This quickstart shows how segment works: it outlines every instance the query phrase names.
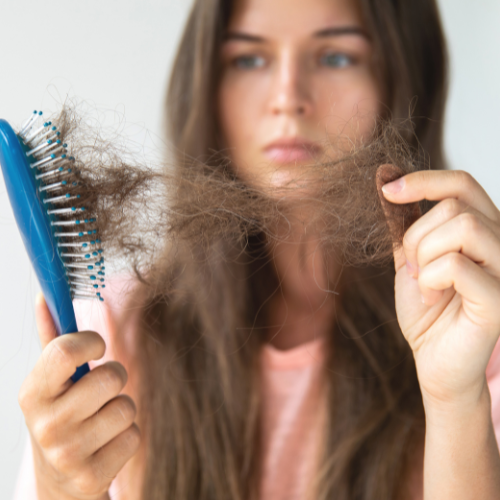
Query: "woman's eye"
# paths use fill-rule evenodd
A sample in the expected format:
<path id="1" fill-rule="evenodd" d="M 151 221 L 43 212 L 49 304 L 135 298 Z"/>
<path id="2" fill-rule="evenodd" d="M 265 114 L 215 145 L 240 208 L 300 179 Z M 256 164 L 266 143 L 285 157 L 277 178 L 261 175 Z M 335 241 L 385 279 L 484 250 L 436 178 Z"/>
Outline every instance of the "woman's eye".
<path id="1" fill-rule="evenodd" d="M 265 64 L 265 60 L 262 56 L 248 55 L 244 55 L 238 57 L 234 59 L 233 64 L 236 68 L 240 69 L 245 70 L 255 69 L 263 67 Z"/>
<path id="2" fill-rule="evenodd" d="M 343 68 L 349 66 L 354 62 L 352 58 L 346 54 L 342 53 L 325 53 L 320 58 L 320 65 L 333 68 Z"/>

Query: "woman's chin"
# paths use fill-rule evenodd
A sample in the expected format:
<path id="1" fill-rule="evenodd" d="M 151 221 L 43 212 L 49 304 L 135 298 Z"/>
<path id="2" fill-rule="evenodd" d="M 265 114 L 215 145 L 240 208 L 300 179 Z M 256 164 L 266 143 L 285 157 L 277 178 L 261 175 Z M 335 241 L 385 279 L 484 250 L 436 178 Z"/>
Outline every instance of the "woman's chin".
<path id="1" fill-rule="evenodd" d="M 302 171 L 295 166 L 291 168 L 286 168 L 282 167 L 273 171 L 268 178 L 265 188 L 269 195 L 275 198 L 286 199 L 302 199 L 305 197 L 313 196 L 316 190 L 314 186 L 315 184 L 314 179 L 312 178 L 310 169 L 306 172 Z"/>
<path id="2" fill-rule="evenodd" d="M 250 169 L 239 169 L 238 174 L 243 179 L 251 186 L 266 193 L 269 197 L 283 199 L 295 199 L 313 196 L 318 188 L 318 161 L 309 162 L 290 162 L 285 164 L 279 165 L 275 163 L 263 162 L 259 162 L 259 168 L 253 169 L 253 173 Z"/>
<path id="3" fill-rule="evenodd" d="M 269 183 L 269 187 L 272 189 L 280 188 L 284 188 L 288 186 L 294 182 L 294 176 L 292 172 L 289 168 L 282 168 L 276 170 L 270 174 Z"/>

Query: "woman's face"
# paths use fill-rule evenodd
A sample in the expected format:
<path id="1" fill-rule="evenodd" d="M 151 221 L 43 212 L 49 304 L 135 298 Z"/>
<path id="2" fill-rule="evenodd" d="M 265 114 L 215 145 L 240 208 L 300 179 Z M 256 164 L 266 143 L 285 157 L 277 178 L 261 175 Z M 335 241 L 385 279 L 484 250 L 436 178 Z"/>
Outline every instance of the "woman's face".
<path id="1" fill-rule="evenodd" d="M 223 68 L 218 98 L 220 125 L 228 152 L 240 177 L 251 184 L 278 188 L 300 173 L 301 167 L 336 156 L 340 137 L 356 141 L 369 138 L 381 107 L 380 92 L 372 71 L 372 46 L 364 29 L 358 8 L 354 0 L 237 0 L 221 53 Z"/>

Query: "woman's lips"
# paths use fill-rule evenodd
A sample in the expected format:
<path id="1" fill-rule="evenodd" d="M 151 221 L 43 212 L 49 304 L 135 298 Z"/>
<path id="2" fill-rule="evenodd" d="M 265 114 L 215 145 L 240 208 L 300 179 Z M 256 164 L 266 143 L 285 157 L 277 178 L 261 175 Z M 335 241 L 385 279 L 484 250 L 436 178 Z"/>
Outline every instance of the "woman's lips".
<path id="1" fill-rule="evenodd" d="M 320 154 L 322 149 L 319 145 L 313 142 L 296 138 L 285 138 L 272 142 L 264 148 L 264 153 L 269 160 L 279 163 L 288 163 L 312 160 Z"/>

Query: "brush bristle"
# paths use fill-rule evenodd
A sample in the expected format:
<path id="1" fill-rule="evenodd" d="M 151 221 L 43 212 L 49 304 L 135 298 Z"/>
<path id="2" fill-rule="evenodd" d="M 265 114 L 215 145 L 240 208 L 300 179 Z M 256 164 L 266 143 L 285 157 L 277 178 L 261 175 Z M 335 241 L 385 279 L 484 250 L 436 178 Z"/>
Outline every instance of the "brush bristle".
<path id="1" fill-rule="evenodd" d="M 56 123 L 42 121 L 42 112 L 34 111 L 17 135 L 23 145 L 36 182 L 38 194 L 49 218 L 58 252 L 66 270 L 66 274 L 72 297 L 80 299 L 96 298 L 102 301 L 101 290 L 104 286 L 104 259 L 98 232 L 96 214 L 92 207 L 82 203 L 81 193 L 87 192 L 87 187 L 79 172 L 77 160 L 68 154 L 68 146 L 64 142 Z"/>

